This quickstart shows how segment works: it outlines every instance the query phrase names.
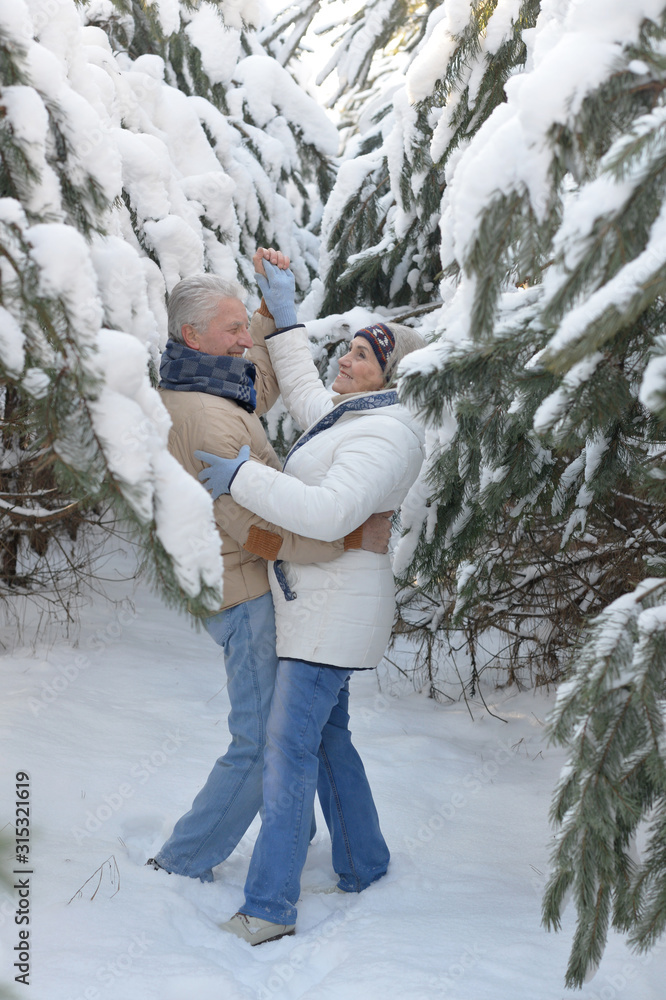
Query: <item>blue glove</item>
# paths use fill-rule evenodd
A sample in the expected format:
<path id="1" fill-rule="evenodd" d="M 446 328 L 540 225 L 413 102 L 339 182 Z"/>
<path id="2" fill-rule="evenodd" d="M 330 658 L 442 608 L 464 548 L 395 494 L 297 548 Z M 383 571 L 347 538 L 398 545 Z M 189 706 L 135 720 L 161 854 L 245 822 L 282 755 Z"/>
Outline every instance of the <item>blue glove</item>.
<path id="1" fill-rule="evenodd" d="M 267 306 L 275 321 L 276 328 L 280 329 L 297 325 L 296 313 L 294 303 L 295 279 L 291 269 L 283 270 L 264 259 L 264 266 L 267 278 L 260 274 L 256 274 L 257 281 Z"/>
<path id="2" fill-rule="evenodd" d="M 225 459 L 207 452 L 198 450 L 193 453 L 195 457 L 211 466 L 200 471 L 197 477 L 211 494 L 214 501 L 222 494 L 229 494 L 231 485 L 238 470 L 250 457 L 250 445 L 245 445 L 240 448 L 237 458 L 233 459 Z"/>

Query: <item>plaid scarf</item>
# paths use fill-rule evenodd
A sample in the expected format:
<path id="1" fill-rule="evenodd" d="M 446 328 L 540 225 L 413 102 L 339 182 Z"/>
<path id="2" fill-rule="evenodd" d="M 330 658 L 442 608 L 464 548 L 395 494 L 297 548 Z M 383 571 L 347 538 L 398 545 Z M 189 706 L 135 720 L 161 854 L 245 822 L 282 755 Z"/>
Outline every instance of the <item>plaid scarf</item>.
<path id="1" fill-rule="evenodd" d="M 254 364 L 240 357 L 208 355 L 169 339 L 162 357 L 160 367 L 160 388 L 184 391 L 202 392 L 234 400 L 251 414 L 256 409 L 256 393 L 254 382 L 256 371 Z"/>

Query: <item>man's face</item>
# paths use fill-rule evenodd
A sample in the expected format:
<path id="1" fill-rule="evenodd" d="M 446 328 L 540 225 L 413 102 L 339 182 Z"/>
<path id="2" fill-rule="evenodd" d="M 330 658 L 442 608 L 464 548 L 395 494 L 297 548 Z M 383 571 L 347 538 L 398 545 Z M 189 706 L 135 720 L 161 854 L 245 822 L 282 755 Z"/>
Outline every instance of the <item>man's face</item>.
<path id="1" fill-rule="evenodd" d="M 188 347 L 206 354 L 221 356 L 242 356 L 245 350 L 252 347 L 253 343 L 248 330 L 248 317 L 244 304 L 237 298 L 224 298 L 219 301 L 217 309 L 205 329 L 201 330 L 189 324 L 182 325 L 182 335 Z"/>

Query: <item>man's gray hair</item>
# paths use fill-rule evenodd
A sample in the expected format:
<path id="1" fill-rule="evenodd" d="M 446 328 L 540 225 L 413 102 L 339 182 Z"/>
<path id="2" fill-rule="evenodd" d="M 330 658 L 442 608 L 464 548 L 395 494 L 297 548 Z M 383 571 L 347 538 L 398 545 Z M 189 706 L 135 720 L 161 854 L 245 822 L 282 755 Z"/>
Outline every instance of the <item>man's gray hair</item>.
<path id="1" fill-rule="evenodd" d="M 181 331 L 183 325 L 188 324 L 200 331 L 204 331 L 217 310 L 220 300 L 226 298 L 232 298 L 244 301 L 245 291 L 238 281 L 230 281 L 213 274 L 200 274 L 185 278 L 176 284 L 169 296 L 168 305 L 168 334 L 170 339 L 179 343 L 184 343 Z"/>

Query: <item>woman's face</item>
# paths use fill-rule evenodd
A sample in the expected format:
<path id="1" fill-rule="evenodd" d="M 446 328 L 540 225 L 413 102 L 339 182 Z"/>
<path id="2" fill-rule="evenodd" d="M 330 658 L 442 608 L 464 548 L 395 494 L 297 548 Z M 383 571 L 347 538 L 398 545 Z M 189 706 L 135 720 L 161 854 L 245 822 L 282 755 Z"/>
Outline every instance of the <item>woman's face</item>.
<path id="1" fill-rule="evenodd" d="M 369 391 L 375 391 L 384 387 L 384 374 L 378 361 L 368 341 L 363 337 L 355 337 L 351 343 L 349 351 L 346 355 L 339 359 L 339 373 L 332 386 L 333 391 L 342 394 Z"/>

